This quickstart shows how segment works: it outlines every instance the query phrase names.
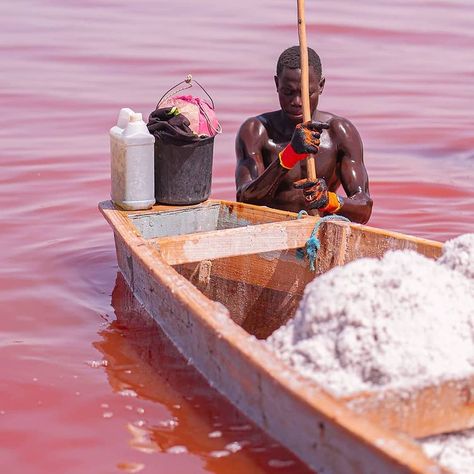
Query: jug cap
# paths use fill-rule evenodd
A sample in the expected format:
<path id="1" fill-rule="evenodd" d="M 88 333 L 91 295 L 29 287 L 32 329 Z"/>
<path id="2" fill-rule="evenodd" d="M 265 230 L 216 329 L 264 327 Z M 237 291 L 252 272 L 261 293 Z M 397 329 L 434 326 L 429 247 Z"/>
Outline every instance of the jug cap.
<path id="1" fill-rule="evenodd" d="M 142 121 L 142 114 L 140 113 L 133 113 L 130 117 L 130 122 L 135 122 Z"/>
<path id="2" fill-rule="evenodd" d="M 130 120 L 131 115 L 135 112 L 132 109 L 128 108 L 122 108 L 120 111 L 117 123 L 117 126 L 122 129 L 124 129 L 127 125 Z"/>

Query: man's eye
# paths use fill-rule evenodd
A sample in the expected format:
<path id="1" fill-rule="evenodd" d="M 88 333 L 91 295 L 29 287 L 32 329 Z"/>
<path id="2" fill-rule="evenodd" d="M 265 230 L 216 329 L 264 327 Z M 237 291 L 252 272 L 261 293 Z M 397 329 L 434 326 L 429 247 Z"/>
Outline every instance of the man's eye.
<path id="1" fill-rule="evenodd" d="M 284 90 L 283 93 L 285 96 L 291 96 L 295 93 L 293 91 L 289 90 Z"/>

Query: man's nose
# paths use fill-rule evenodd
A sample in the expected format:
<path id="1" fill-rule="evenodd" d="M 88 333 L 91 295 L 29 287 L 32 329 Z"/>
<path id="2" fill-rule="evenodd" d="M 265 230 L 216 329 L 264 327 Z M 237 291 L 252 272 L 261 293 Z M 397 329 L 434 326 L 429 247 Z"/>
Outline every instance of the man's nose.
<path id="1" fill-rule="evenodd" d="M 292 104 L 292 105 L 301 106 L 302 106 L 302 103 L 301 94 L 297 94 L 293 97 Z"/>

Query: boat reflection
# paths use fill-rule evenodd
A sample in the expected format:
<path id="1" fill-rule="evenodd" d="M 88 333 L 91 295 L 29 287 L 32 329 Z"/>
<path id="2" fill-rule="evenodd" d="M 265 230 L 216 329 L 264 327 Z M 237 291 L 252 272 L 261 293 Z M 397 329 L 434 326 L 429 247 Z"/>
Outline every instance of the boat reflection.
<path id="1" fill-rule="evenodd" d="M 146 453 L 160 452 L 198 455 L 202 460 L 206 471 L 223 473 L 261 473 L 272 472 L 301 473 L 312 472 L 290 452 L 266 435 L 207 383 L 205 379 L 188 363 L 132 294 L 121 273 L 118 273 L 112 296 L 112 304 L 117 318 L 100 332 L 101 340 L 94 344 L 108 362 L 105 368 L 110 385 L 115 392 L 129 392 L 137 395 L 139 399 L 153 401 L 165 407 L 171 415 L 169 420 L 127 425 L 131 435 L 130 446 Z"/>

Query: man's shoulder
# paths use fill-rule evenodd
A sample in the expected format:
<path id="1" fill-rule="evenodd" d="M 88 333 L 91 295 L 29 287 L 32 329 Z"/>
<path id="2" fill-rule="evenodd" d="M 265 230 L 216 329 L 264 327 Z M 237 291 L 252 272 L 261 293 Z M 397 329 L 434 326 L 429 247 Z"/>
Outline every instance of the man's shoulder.
<path id="1" fill-rule="evenodd" d="M 342 139 L 347 138 L 351 136 L 359 136 L 357 129 L 353 123 L 348 119 L 344 117 L 328 112 L 318 110 L 317 119 L 322 122 L 326 122 L 330 125 L 329 132 L 333 135 L 339 137 Z"/>
<path id="2" fill-rule="evenodd" d="M 254 117 L 250 117 L 245 120 L 240 127 L 237 134 L 237 140 L 243 140 L 246 142 L 250 140 L 254 141 L 257 138 L 262 136 L 265 132 L 265 128 L 258 116 Z"/>
<path id="3" fill-rule="evenodd" d="M 267 112 L 263 113 L 255 117 L 265 125 L 266 124 L 271 124 L 276 121 L 281 119 L 281 111 L 279 110 L 275 110 L 277 111 Z"/>
<path id="4" fill-rule="evenodd" d="M 240 129 L 252 128 L 256 127 L 263 126 L 262 121 L 259 116 L 252 116 L 254 117 L 249 117 L 241 124 Z"/>
<path id="5" fill-rule="evenodd" d="M 267 126 L 271 124 L 277 117 L 278 113 L 278 111 L 273 111 L 275 112 L 267 112 L 251 117 L 247 118 L 242 124 L 242 126 L 257 125 Z"/>
<path id="6" fill-rule="evenodd" d="M 316 118 L 318 121 L 325 122 L 329 123 L 332 127 L 355 127 L 353 123 L 348 119 L 330 112 L 317 110 Z"/>
<path id="7" fill-rule="evenodd" d="M 269 127 L 272 128 L 272 125 L 277 116 L 278 111 L 273 112 L 268 112 L 260 114 L 256 116 L 250 117 L 245 120 L 240 127 L 238 134 L 239 136 L 244 135 L 250 134 L 254 136 L 267 136 Z"/>

